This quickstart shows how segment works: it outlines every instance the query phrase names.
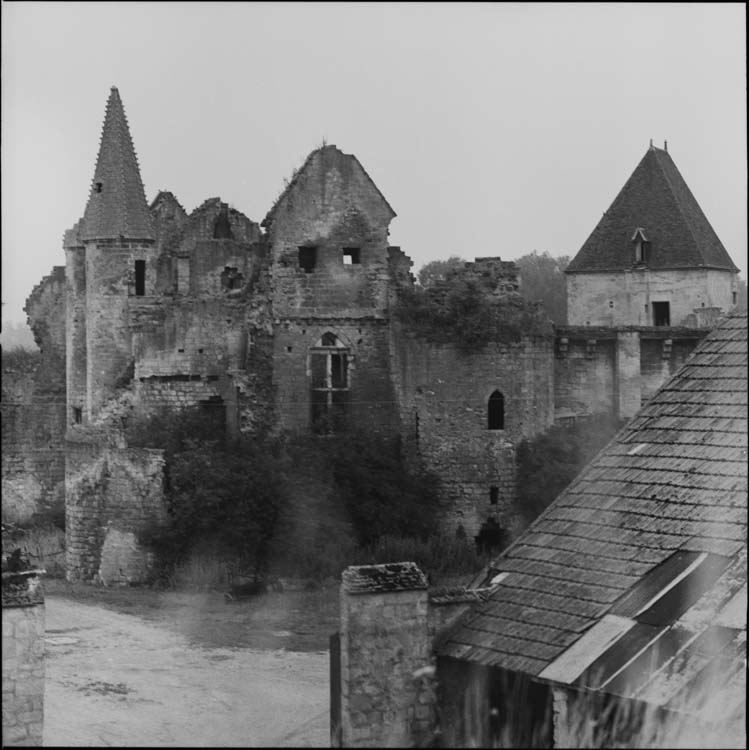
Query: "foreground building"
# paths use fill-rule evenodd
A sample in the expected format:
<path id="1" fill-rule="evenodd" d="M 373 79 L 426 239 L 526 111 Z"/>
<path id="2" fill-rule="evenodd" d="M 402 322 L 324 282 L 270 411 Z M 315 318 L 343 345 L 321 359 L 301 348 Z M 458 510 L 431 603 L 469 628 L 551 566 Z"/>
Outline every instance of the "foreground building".
<path id="1" fill-rule="evenodd" d="M 607 746 L 615 741 L 632 742 L 638 733 L 658 729 L 663 746 L 674 746 L 676 728 L 692 747 L 717 739 L 720 746 L 745 746 L 747 549 L 747 314 L 733 313 L 706 338 L 677 373 L 510 548 L 502 554 L 476 584 L 489 592 L 438 645 L 438 672 L 444 696 L 443 727 L 447 746 L 482 746 L 503 737 L 534 746 L 578 747 L 583 740 Z"/>

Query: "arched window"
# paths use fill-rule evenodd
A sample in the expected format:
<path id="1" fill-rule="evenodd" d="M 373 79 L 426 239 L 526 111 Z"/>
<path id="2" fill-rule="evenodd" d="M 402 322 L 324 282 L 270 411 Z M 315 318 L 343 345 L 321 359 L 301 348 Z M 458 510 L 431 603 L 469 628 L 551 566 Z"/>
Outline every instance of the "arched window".
<path id="1" fill-rule="evenodd" d="M 500 430 L 504 429 L 504 396 L 500 391 L 496 390 L 490 395 L 488 403 L 488 429 L 493 430 Z"/>
<path id="2" fill-rule="evenodd" d="M 347 349 L 333 333 L 326 332 L 310 352 L 311 394 L 311 423 L 312 431 L 317 434 L 331 434 L 341 430 L 345 423 L 349 392 L 349 354 Z"/>

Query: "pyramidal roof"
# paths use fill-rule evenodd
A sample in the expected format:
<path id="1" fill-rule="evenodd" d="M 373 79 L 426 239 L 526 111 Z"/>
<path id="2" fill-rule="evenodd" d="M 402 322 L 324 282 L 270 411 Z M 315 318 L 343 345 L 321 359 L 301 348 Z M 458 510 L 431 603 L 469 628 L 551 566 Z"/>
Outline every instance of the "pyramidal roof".
<path id="1" fill-rule="evenodd" d="M 705 267 L 738 271 L 667 151 L 651 146 L 609 208 L 566 270 L 567 273 L 583 272 L 616 271 L 632 268 L 634 261 L 633 238 L 639 228 L 651 243 L 646 266 L 655 269 L 695 268 Z"/>
<path id="2" fill-rule="evenodd" d="M 82 240 L 123 238 L 130 239 L 153 239 L 154 235 L 138 164 L 122 102 L 116 87 L 112 87 L 107 104 L 99 151 L 90 193 L 83 219 L 81 235 Z"/>

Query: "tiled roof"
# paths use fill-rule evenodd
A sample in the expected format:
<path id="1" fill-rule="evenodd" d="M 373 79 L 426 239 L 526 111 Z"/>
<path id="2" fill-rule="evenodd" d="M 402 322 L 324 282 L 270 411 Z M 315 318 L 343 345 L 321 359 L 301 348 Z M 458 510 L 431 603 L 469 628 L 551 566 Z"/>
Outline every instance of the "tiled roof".
<path id="1" fill-rule="evenodd" d="M 344 590 L 350 594 L 421 590 L 427 589 L 427 582 L 425 576 L 416 564 L 410 562 L 361 566 L 350 566 L 342 573 L 342 583 Z"/>
<path id="2" fill-rule="evenodd" d="M 271 227 L 278 208 L 300 180 L 302 176 L 311 166 L 316 159 L 324 159 L 337 160 L 343 158 L 352 160 L 361 170 L 394 217 L 397 215 L 375 183 L 355 156 L 341 152 L 336 146 L 331 144 L 313 150 L 308 156 L 302 165 L 294 174 L 261 223 L 262 227 L 267 229 Z"/>
<path id="3" fill-rule="evenodd" d="M 444 655 L 538 675 L 611 609 L 612 605 L 647 573 L 681 548 L 732 557 L 746 550 L 747 531 L 747 313 L 743 311 L 730 315 L 698 345 L 689 359 L 638 414 L 605 447 L 580 475 L 493 564 L 488 577 L 507 571 L 486 602 L 475 605 L 439 649 Z"/>
<path id="4" fill-rule="evenodd" d="M 708 267 L 738 271 L 667 151 L 651 146 L 600 221 L 567 268 L 566 273 L 610 271 L 619 271 L 632 268 L 634 263 L 633 237 L 639 228 L 651 244 L 646 266 L 654 269 Z"/>
<path id="5" fill-rule="evenodd" d="M 117 89 L 112 87 L 107 104 L 99 151 L 89 199 L 85 211 L 80 235 L 83 240 L 100 239 L 154 239 L 154 234 L 138 164 L 123 106 Z"/>

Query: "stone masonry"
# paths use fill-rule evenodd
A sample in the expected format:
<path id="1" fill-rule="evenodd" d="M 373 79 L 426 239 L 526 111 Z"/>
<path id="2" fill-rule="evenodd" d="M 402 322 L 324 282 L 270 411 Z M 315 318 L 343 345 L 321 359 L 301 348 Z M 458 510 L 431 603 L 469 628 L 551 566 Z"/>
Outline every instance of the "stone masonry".
<path id="1" fill-rule="evenodd" d="M 44 697 L 44 647 L 45 613 L 44 600 L 39 578 L 41 571 L 27 571 L 18 573 L 2 572 L 2 736 L 3 746 L 42 746 Z"/>
<path id="2" fill-rule="evenodd" d="M 350 567 L 343 571 L 341 589 L 341 747 L 358 747 L 417 746 L 426 739 L 434 725 L 435 695 L 428 678 L 433 666 L 427 616 L 428 605 L 426 578 L 413 562 L 385 565 Z"/>

